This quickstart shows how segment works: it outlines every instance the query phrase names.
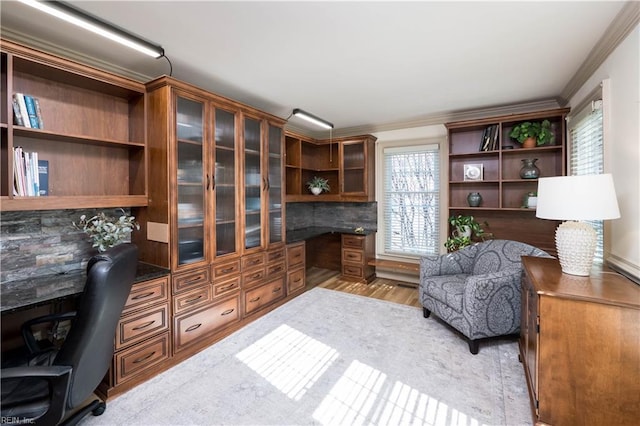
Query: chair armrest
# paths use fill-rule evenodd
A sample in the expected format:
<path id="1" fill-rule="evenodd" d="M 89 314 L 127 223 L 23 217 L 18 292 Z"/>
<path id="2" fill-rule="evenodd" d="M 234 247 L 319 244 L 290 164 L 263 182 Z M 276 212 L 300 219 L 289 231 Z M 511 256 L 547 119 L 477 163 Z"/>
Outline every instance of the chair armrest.
<path id="1" fill-rule="evenodd" d="M 50 322 L 58 321 L 73 320 L 76 316 L 75 310 L 70 312 L 60 313 L 45 315 L 31 319 L 23 323 L 21 327 L 21 332 L 25 343 L 30 353 L 33 354 L 41 350 L 32 332 L 31 328 L 33 325 Z"/>
<path id="2" fill-rule="evenodd" d="M 437 256 L 424 256 L 420 258 L 420 277 L 426 277 L 442 275 L 469 274 L 471 271 L 477 250 L 477 246 L 473 245 L 454 252 Z"/>
<path id="3" fill-rule="evenodd" d="M 63 417 L 66 407 L 71 379 L 72 366 L 44 366 L 42 367 L 18 367 L 2 369 L 1 372 L 3 387 L 5 381 L 29 378 L 45 380 L 49 382 L 50 396 L 50 404 L 49 409 L 46 414 L 39 418 L 36 423 L 41 424 L 58 424 Z M 6 411 L 3 408 L 3 417 Z"/>

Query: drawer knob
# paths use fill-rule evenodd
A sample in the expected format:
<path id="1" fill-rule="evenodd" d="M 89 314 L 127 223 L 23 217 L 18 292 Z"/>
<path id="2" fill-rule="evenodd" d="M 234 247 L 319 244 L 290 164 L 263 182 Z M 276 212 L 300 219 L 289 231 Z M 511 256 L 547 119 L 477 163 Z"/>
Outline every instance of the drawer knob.
<path id="1" fill-rule="evenodd" d="M 151 296 L 155 293 L 153 291 L 143 294 L 137 295 L 131 298 L 134 300 L 138 300 L 146 298 Z"/>
<path id="2" fill-rule="evenodd" d="M 155 356 L 156 351 L 152 351 L 152 352 L 148 354 L 133 361 L 134 364 L 140 363 L 145 361 L 152 357 L 154 354 Z"/>
<path id="3" fill-rule="evenodd" d="M 195 330 L 199 328 L 203 324 L 199 323 L 191 326 L 186 329 L 185 332 L 190 332 Z"/>
<path id="4" fill-rule="evenodd" d="M 146 323 L 133 328 L 135 331 L 143 329 L 150 326 L 155 323 L 155 320 L 153 320 Z"/>

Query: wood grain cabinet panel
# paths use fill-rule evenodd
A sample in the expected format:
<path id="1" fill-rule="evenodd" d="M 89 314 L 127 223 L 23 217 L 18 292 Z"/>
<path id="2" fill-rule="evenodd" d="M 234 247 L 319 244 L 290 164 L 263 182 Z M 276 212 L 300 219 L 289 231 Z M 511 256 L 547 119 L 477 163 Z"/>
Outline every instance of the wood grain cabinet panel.
<path id="1" fill-rule="evenodd" d="M 211 286 L 204 286 L 185 293 L 182 293 L 173 297 L 173 314 L 177 315 L 189 310 L 205 305 L 212 300 L 212 291 Z"/>
<path id="2" fill-rule="evenodd" d="M 266 267 L 266 273 L 268 277 L 272 277 L 285 274 L 286 270 L 285 262 L 284 257 L 282 261 L 271 264 Z"/>
<path id="3" fill-rule="evenodd" d="M 368 265 L 368 259 L 375 257 L 375 235 L 358 235 L 342 234 L 341 239 L 341 253 L 342 279 L 368 282 L 375 277 L 375 270 L 372 266 Z"/>
<path id="4" fill-rule="evenodd" d="M 287 266 L 289 270 L 300 266 L 305 264 L 305 242 L 303 241 L 301 242 L 287 245 Z"/>
<path id="5" fill-rule="evenodd" d="M 218 299 L 232 293 L 240 290 L 241 278 L 238 274 L 238 276 L 224 280 L 221 280 L 214 283 L 213 288 L 213 298 Z"/>
<path id="6" fill-rule="evenodd" d="M 170 356 L 170 337 L 168 332 L 122 351 L 116 353 L 115 356 L 116 375 L 115 380 L 116 385 L 121 384 L 143 372 L 147 369 L 169 358 Z"/>
<path id="7" fill-rule="evenodd" d="M 174 351 L 180 351 L 185 347 L 201 338 L 212 334 L 226 326 L 240 319 L 239 304 L 239 297 L 235 297 L 206 308 L 175 317 L 174 322 Z"/>
<path id="8" fill-rule="evenodd" d="M 123 315 L 140 308 L 146 306 L 156 303 L 168 301 L 169 294 L 168 277 L 164 277 L 155 280 L 140 282 L 133 285 L 123 311 Z"/>
<path id="9" fill-rule="evenodd" d="M 232 261 L 212 265 L 212 269 L 213 271 L 212 275 L 215 280 L 219 279 L 223 279 L 230 276 L 234 274 L 239 274 L 241 270 L 241 263 L 239 258 Z"/>
<path id="10" fill-rule="evenodd" d="M 245 308 L 245 314 L 249 314 L 275 301 L 284 297 L 285 293 L 284 278 L 282 277 L 276 279 L 249 291 L 245 292 L 244 304 Z"/>
<path id="11" fill-rule="evenodd" d="M 210 282 L 210 269 L 207 267 L 201 267 L 185 273 L 178 274 L 174 274 L 172 282 L 173 284 L 173 292 L 175 294 L 189 290 L 199 286 L 207 286 Z"/>
<path id="12" fill-rule="evenodd" d="M 118 350 L 143 340 L 159 332 L 169 330 L 169 312 L 167 304 L 162 305 L 123 317 L 119 322 L 116 331 L 115 349 Z"/>
<path id="13" fill-rule="evenodd" d="M 305 268 L 298 268 L 294 270 L 287 273 L 287 294 L 292 294 L 297 292 L 305 288 Z"/>

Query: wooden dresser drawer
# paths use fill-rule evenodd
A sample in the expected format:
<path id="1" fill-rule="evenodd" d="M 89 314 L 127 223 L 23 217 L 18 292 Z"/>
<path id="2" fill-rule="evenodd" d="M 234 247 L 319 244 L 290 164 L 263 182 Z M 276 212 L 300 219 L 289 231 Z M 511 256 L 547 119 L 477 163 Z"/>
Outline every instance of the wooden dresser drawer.
<path id="1" fill-rule="evenodd" d="M 241 265 L 243 271 L 264 265 L 265 263 L 265 253 L 257 253 L 251 255 L 243 256 L 241 260 Z"/>
<path id="2" fill-rule="evenodd" d="M 299 268 L 294 270 L 287 273 L 287 294 L 291 294 L 297 292 L 305 287 L 305 268 Z"/>
<path id="3" fill-rule="evenodd" d="M 239 296 L 235 297 L 198 311 L 184 315 L 179 316 L 175 318 L 175 332 L 174 349 L 179 350 L 183 347 L 206 335 L 211 334 L 229 324 L 235 322 L 240 319 L 239 304 Z"/>
<path id="4" fill-rule="evenodd" d="M 272 302 L 285 296 L 284 287 L 284 276 L 273 281 L 267 283 L 249 291 L 245 292 L 244 300 L 245 312 L 247 314 L 251 313 Z"/>
<path id="5" fill-rule="evenodd" d="M 240 289 L 240 283 L 241 279 L 239 275 L 235 277 L 230 279 L 220 280 L 214 281 L 213 290 L 213 298 L 218 299 Z"/>
<path id="6" fill-rule="evenodd" d="M 222 278 L 225 278 L 234 274 L 239 274 L 241 270 L 241 263 L 239 258 L 234 260 L 223 263 L 217 264 L 212 265 L 212 275 L 214 280 Z"/>
<path id="7" fill-rule="evenodd" d="M 168 282 L 169 276 L 161 278 L 137 283 L 133 285 L 122 313 L 125 314 L 139 308 L 158 302 L 165 302 L 168 300 L 169 292 Z"/>
<path id="8" fill-rule="evenodd" d="M 287 265 L 288 269 L 292 269 L 297 266 L 304 265 L 305 261 L 305 245 L 303 241 L 301 244 L 287 246 Z"/>
<path id="9" fill-rule="evenodd" d="M 243 288 L 248 288 L 257 285 L 262 281 L 263 281 L 266 275 L 265 272 L 265 267 L 259 268 L 246 271 L 242 275 L 242 282 Z"/>
<path id="10" fill-rule="evenodd" d="M 212 299 L 211 292 L 212 294 L 211 286 L 204 286 L 206 287 L 197 288 L 193 290 L 173 297 L 173 314 L 176 315 L 184 312 L 190 309 L 194 309 L 208 303 Z"/>
<path id="11" fill-rule="evenodd" d="M 286 271 L 285 263 L 284 258 L 282 261 L 268 265 L 266 268 L 266 276 L 270 278 L 280 275 L 284 274 Z"/>
<path id="12" fill-rule="evenodd" d="M 210 282 L 210 270 L 208 266 L 203 268 L 200 268 L 187 272 L 179 274 L 174 274 L 172 282 L 174 294 L 190 290 L 199 286 L 207 286 Z"/>
<path id="13" fill-rule="evenodd" d="M 350 264 L 343 264 L 342 267 L 342 272 L 343 276 L 348 277 L 358 278 L 362 278 L 364 277 L 363 270 L 362 266 Z"/>
<path id="14" fill-rule="evenodd" d="M 115 383 L 118 384 L 122 383 L 141 372 L 154 365 L 169 358 L 170 354 L 170 337 L 168 331 L 158 336 L 150 339 L 128 349 L 115 353 Z"/>
<path id="15" fill-rule="evenodd" d="M 360 264 L 362 264 L 364 259 L 364 255 L 362 250 L 344 249 L 342 251 L 342 262 L 350 262 Z"/>
<path id="16" fill-rule="evenodd" d="M 115 350 L 119 350 L 127 346 L 145 339 L 155 334 L 169 329 L 169 320 L 168 304 L 164 304 L 143 311 L 139 313 L 126 316 L 120 319 L 116 332 Z"/>
<path id="17" fill-rule="evenodd" d="M 357 236 L 353 235 L 343 234 L 342 237 L 342 246 L 345 248 L 350 248 L 363 249 L 364 247 L 364 237 L 362 236 Z"/>
<path id="18" fill-rule="evenodd" d="M 274 262 L 280 261 L 284 261 L 285 259 L 285 248 L 283 247 L 281 248 L 269 250 L 266 254 L 267 260 L 266 259 L 267 264 Z"/>

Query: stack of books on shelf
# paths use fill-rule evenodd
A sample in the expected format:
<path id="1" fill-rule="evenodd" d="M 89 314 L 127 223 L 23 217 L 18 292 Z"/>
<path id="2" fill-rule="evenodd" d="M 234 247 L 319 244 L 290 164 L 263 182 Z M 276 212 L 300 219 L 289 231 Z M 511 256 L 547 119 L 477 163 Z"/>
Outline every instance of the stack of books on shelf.
<path id="1" fill-rule="evenodd" d="M 492 151 L 498 149 L 499 129 L 499 125 L 498 124 L 494 125 L 491 125 L 486 128 L 483 133 L 480 146 L 480 151 Z"/>
<path id="2" fill-rule="evenodd" d="M 34 97 L 20 93 L 14 93 L 13 100 L 14 124 L 28 128 L 42 129 L 44 128 L 39 99 Z"/>
<path id="3" fill-rule="evenodd" d="M 14 154 L 14 188 L 13 190 L 14 196 L 43 196 L 48 195 L 48 160 L 38 160 L 38 152 L 24 152 L 21 146 L 13 148 Z"/>

